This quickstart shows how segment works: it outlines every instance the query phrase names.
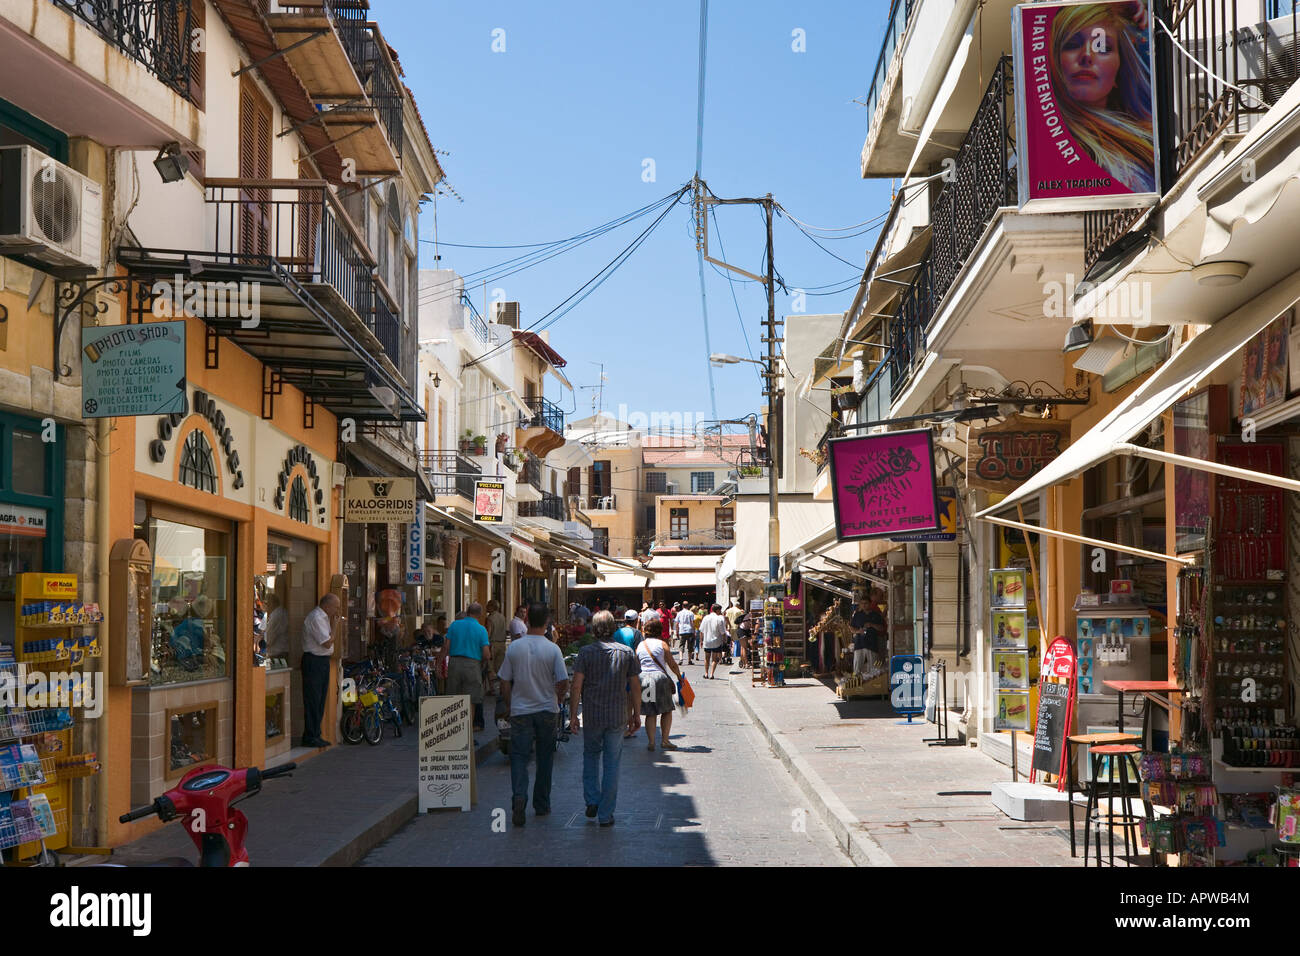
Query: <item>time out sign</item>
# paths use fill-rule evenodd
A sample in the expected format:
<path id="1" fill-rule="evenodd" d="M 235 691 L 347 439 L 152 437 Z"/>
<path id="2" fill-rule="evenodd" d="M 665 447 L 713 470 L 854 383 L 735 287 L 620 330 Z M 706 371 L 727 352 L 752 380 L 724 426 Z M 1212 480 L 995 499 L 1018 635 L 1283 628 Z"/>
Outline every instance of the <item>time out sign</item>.
<path id="1" fill-rule="evenodd" d="M 1011 492 L 1056 459 L 1069 442 L 1071 429 L 1068 422 L 1019 417 L 1007 423 L 983 429 L 972 429 L 968 440 L 967 463 L 967 481 L 969 486 L 997 492 Z"/>

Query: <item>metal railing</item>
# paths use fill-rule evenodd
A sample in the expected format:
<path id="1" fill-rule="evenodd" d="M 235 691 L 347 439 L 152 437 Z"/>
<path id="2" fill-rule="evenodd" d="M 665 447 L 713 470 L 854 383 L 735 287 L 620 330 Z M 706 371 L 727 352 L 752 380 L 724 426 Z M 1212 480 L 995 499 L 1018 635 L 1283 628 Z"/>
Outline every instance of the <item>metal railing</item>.
<path id="1" fill-rule="evenodd" d="M 205 200 L 214 210 L 213 242 L 209 250 L 220 259 L 256 265 L 275 260 L 302 282 L 328 284 L 374 334 L 387 355 L 400 370 L 400 322 L 394 305 L 378 290 L 374 278 L 374 262 L 361 235 L 324 181 L 302 180 L 207 179 Z"/>
<path id="2" fill-rule="evenodd" d="M 1016 172 L 1010 160 L 1015 155 L 1013 90 L 1011 58 L 1004 55 L 999 61 L 974 120 L 955 159 L 955 166 L 931 207 L 932 245 L 901 297 L 898 312 L 890 327 L 891 398 L 897 398 L 909 385 L 911 372 L 924 357 L 927 329 L 952 284 L 981 239 L 999 208 L 1017 204 Z"/>
<path id="3" fill-rule="evenodd" d="M 1172 93 L 1173 115 L 1161 118 L 1172 127 L 1172 182 L 1160 184 L 1166 193 L 1221 135 L 1244 135 L 1270 106 L 1274 106 L 1300 77 L 1300 12 L 1293 3 L 1270 0 L 1262 6 L 1263 22 L 1242 23 L 1235 0 L 1170 0 L 1168 26 L 1179 44 L 1191 57 L 1174 47 L 1166 57 L 1157 56 L 1156 71 L 1162 71 Z M 1090 269 L 1110 246 L 1123 237 L 1145 212 L 1142 208 L 1085 214 L 1085 266 Z M 1157 24 L 1155 28 L 1163 39 L 1163 30 Z"/>
<path id="4" fill-rule="evenodd" d="M 524 402 L 533 414 L 529 416 L 521 415 L 519 422 L 520 428 L 541 427 L 547 428 L 559 434 L 563 434 L 565 414 L 561 408 L 548 400 L 538 397 L 524 398 Z"/>
<path id="5" fill-rule="evenodd" d="M 359 59 L 352 61 L 373 108 L 378 116 L 398 157 L 402 156 L 403 144 L 403 121 L 402 117 L 403 99 L 402 87 L 382 46 L 382 41 L 370 26 L 366 24 Z"/>
<path id="6" fill-rule="evenodd" d="M 872 82 L 866 101 L 866 109 L 869 127 L 869 133 L 876 128 L 879 120 L 877 114 L 881 105 L 881 96 L 898 45 L 902 38 L 917 0 L 891 0 L 882 47 L 877 60 Z"/>
<path id="7" fill-rule="evenodd" d="M 564 497 L 567 504 L 567 520 L 583 524 L 589 528 L 592 527 L 591 519 L 585 512 L 583 508 L 583 497 L 579 495 L 569 495 Z"/>
<path id="8" fill-rule="evenodd" d="M 192 59 L 197 55 L 190 40 L 192 28 L 190 0 L 51 0 L 55 5 L 73 14 L 126 56 L 140 64 L 170 89 L 193 102 L 203 91 L 190 89 Z"/>
<path id="9" fill-rule="evenodd" d="M 524 462 L 523 477 L 524 481 L 539 491 L 542 491 L 542 461 L 535 455 L 528 452 Z"/>
<path id="10" fill-rule="evenodd" d="M 436 495 L 447 495 L 456 494 L 469 501 L 474 501 L 476 476 L 482 473 L 481 467 L 465 456 L 456 451 L 422 451 L 420 455 L 420 463 Z"/>
<path id="11" fill-rule="evenodd" d="M 548 492 L 542 492 L 542 500 L 530 502 L 519 502 L 518 507 L 519 517 L 534 518 L 548 518 L 560 522 L 565 522 L 567 513 L 565 500 L 559 496 Z"/>
<path id="12" fill-rule="evenodd" d="M 468 326 L 476 337 L 485 344 L 491 341 L 487 324 L 474 306 L 468 294 L 462 289 L 460 296 L 461 306 L 468 310 L 469 319 Z"/>

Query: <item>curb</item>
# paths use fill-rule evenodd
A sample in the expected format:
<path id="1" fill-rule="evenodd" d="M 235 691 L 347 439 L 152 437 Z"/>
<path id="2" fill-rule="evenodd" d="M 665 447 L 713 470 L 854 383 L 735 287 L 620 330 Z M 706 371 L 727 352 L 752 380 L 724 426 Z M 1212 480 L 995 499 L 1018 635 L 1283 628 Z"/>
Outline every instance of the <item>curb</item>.
<path id="1" fill-rule="evenodd" d="M 803 792 L 812 802 L 816 811 L 832 832 L 841 848 L 857 866 L 876 867 L 893 867 L 897 865 L 892 859 L 869 835 L 862 831 L 860 822 L 833 792 L 820 776 L 785 738 L 785 734 L 774 730 L 775 723 L 767 717 L 762 707 L 745 696 L 733 681 L 729 681 L 733 693 L 766 739 L 774 753 L 792 776 Z"/>
<path id="2" fill-rule="evenodd" d="M 394 799 L 380 809 L 378 813 L 367 822 L 358 825 L 357 829 L 341 847 L 327 853 L 318 860 L 303 861 L 303 866 L 336 867 L 353 867 L 372 850 L 389 838 L 418 815 L 418 795 L 406 795 Z M 490 756 L 499 750 L 499 736 L 493 735 L 475 750 L 476 765 L 480 765 Z"/>

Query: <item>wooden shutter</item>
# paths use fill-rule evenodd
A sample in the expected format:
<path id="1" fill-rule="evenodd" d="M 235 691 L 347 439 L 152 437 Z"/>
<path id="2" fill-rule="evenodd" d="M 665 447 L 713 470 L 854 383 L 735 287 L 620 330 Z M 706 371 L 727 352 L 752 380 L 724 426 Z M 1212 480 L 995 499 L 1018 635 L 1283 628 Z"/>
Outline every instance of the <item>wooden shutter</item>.
<path id="1" fill-rule="evenodd" d="M 566 494 L 574 496 L 581 496 L 581 467 L 572 467 L 568 469 Z"/>
<path id="2" fill-rule="evenodd" d="M 325 198 L 323 189 L 316 188 L 298 190 L 298 204 L 295 209 L 297 224 L 298 241 L 295 253 L 295 270 L 310 279 L 314 276 L 319 232 L 322 221 Z M 312 179 L 304 169 L 299 175 L 300 179 Z"/>
<path id="3" fill-rule="evenodd" d="M 206 35 L 205 0 L 190 0 L 190 15 L 189 36 L 182 38 L 183 43 L 191 49 L 188 55 L 190 100 L 201 110 L 205 108 L 205 66 L 206 52 L 193 50 L 194 30 L 202 30 Z"/>
<path id="4" fill-rule="evenodd" d="M 272 112 L 271 107 L 252 81 L 246 76 L 241 79 L 239 121 L 239 175 L 242 180 L 265 180 L 271 178 L 271 134 Z M 241 190 L 241 227 L 240 252 L 250 255 L 268 255 L 271 251 L 271 213 L 270 190 L 263 187 L 250 187 Z"/>

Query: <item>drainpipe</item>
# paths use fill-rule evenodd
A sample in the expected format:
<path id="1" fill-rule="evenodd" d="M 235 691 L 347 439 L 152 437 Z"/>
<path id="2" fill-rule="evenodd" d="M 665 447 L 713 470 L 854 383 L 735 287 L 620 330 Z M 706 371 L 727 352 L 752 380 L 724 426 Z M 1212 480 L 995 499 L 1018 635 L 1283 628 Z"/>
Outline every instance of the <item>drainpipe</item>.
<path id="1" fill-rule="evenodd" d="M 99 634 L 101 652 L 99 672 L 105 685 L 99 691 L 106 699 L 110 656 L 109 638 L 110 602 L 109 596 L 110 516 L 109 497 L 110 491 L 109 456 L 110 419 L 98 418 L 96 422 L 96 560 L 96 592 L 102 616 Z M 95 778 L 95 821 L 97 846 L 108 847 L 108 818 L 106 773 L 102 768 Z M 110 716 L 106 702 L 96 737 L 97 750 L 103 753 L 107 743 L 106 724 Z"/>

